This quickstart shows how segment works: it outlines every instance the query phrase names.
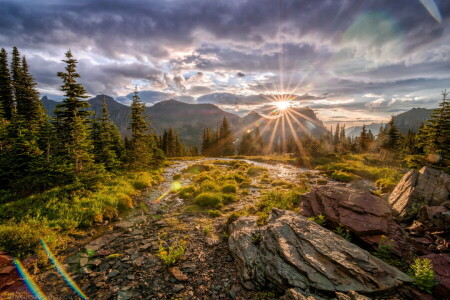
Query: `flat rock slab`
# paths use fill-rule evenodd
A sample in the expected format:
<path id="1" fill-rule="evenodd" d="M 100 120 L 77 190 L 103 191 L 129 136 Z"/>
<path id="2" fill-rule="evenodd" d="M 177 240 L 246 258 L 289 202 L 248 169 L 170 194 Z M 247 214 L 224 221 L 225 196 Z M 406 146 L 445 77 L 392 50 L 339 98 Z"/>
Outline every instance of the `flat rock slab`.
<path id="1" fill-rule="evenodd" d="M 85 246 L 85 249 L 88 250 L 96 251 L 100 249 L 105 246 L 105 245 L 110 243 L 122 234 L 122 232 L 115 232 L 117 233 L 113 233 L 105 235 L 91 242 Z"/>
<path id="2" fill-rule="evenodd" d="M 229 248 L 234 256 L 245 286 L 250 289 L 273 288 L 282 291 L 292 288 L 298 288 L 303 291 L 311 289 L 326 292 L 345 292 L 354 291 L 364 293 L 380 292 L 399 287 L 412 281 L 410 277 L 375 257 L 366 251 L 304 217 L 289 211 L 273 209 L 268 224 L 261 227 L 257 227 L 257 218 L 253 216 L 246 216 L 240 218 L 230 226 L 231 234 L 229 240 Z"/>

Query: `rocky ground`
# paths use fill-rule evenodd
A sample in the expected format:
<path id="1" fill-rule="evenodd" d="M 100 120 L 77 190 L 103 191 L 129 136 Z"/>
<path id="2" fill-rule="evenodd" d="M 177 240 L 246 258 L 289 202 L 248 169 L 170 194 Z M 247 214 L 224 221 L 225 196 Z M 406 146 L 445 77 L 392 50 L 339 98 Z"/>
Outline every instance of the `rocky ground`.
<path id="1" fill-rule="evenodd" d="M 360 248 L 373 251 L 383 238 L 394 241 L 393 254 L 407 262 L 409 255 L 429 257 L 433 261 L 440 283 L 437 294 L 443 299 L 448 295 L 450 262 L 447 243 L 448 233 L 448 206 L 439 199 L 446 192 L 441 190 L 427 202 L 421 198 L 421 208 L 414 208 L 406 190 L 415 197 L 421 193 L 416 187 L 415 192 L 406 181 L 416 180 L 413 186 L 426 186 L 423 176 L 408 174 L 388 201 L 372 195 L 367 189 L 328 181 L 316 173 L 282 164 L 251 163 L 256 166 L 266 168 L 272 180 L 266 182 L 253 178 L 247 193 L 240 194 L 237 201 L 222 208 L 224 215 L 213 218 L 198 212 L 172 192 L 174 175 L 180 174 L 193 161 L 179 161 L 169 166 L 163 174 L 167 181 L 148 191 L 136 201 L 136 208 L 120 220 L 97 228 L 70 245 L 58 258 L 84 293 L 91 299 L 276 299 L 284 294 L 283 299 L 369 299 L 361 294 L 377 299 L 426 299 L 431 297 L 410 287 L 412 282 L 408 276 Z M 257 217 L 242 217 L 230 226 L 226 224 L 230 214 L 252 206 L 264 191 L 271 188 L 274 181 L 295 183 L 305 180 L 305 174 L 312 190 L 303 196 L 299 209 L 300 214 L 279 210 L 272 212 L 266 225 L 257 224 Z M 76 294 L 52 267 L 35 275 L 37 282 L 49 299 L 77 299 Z M 166 247 L 177 243 L 185 245 L 186 250 L 182 259 L 171 266 L 164 265 L 158 255 L 161 245 Z M 395 216 L 416 216 L 422 211 L 412 230 L 396 222 Z M 326 216 L 328 231 L 303 216 L 313 217 L 320 215 Z M 341 226 L 349 232 L 351 243 L 331 231 Z M 191 183 L 191 176 L 183 176 L 177 180 L 183 187 Z M 433 173 L 435 182 L 439 178 L 446 187 L 446 180 Z M 396 203 L 393 215 L 388 202 Z"/>

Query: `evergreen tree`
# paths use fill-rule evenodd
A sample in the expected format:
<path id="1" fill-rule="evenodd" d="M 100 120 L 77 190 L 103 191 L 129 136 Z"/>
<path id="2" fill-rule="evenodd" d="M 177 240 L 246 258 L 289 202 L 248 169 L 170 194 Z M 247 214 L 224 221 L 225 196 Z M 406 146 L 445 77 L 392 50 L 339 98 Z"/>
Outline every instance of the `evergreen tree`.
<path id="1" fill-rule="evenodd" d="M 213 143 L 213 135 L 210 129 L 209 128 L 205 128 L 203 134 L 203 138 L 202 142 L 201 151 L 202 155 L 207 156 L 211 155 L 211 147 Z"/>
<path id="2" fill-rule="evenodd" d="M 447 164 L 450 157 L 450 103 L 447 98 L 448 94 L 445 89 L 442 93 L 442 102 L 439 104 L 440 108 L 434 110 L 431 117 L 419 132 L 418 137 L 419 144 L 424 150 L 426 154 L 431 154 L 438 155 L 440 159 L 431 161 L 432 163 L 441 164 Z"/>
<path id="3" fill-rule="evenodd" d="M 24 56 L 21 63 L 21 70 L 19 76 L 19 83 L 16 83 L 16 93 L 21 96 L 17 98 L 16 97 L 17 113 L 24 120 L 26 125 L 32 132 L 37 133 L 40 129 L 46 119 L 46 115 L 43 107 L 41 102 L 39 98 L 39 94 L 36 89 L 36 83 L 34 78 L 29 72 L 28 64 Z"/>
<path id="4" fill-rule="evenodd" d="M 394 121 L 394 117 L 391 117 L 391 118 L 387 125 L 386 137 L 386 141 L 383 145 L 385 149 L 392 151 L 394 153 L 396 153 L 399 149 L 401 136 L 397 127 Z"/>
<path id="5" fill-rule="evenodd" d="M 368 132 L 365 125 L 363 125 L 361 133 L 358 139 L 358 143 L 360 151 L 363 152 L 368 150 L 369 146 L 369 139 Z"/>
<path id="6" fill-rule="evenodd" d="M 127 148 L 128 154 L 128 164 L 129 168 L 134 170 L 143 169 L 159 166 L 164 158 L 162 150 L 157 147 L 157 136 L 151 132 L 150 122 L 149 122 L 144 115 L 145 111 L 145 105 L 140 100 L 137 89 L 136 89 L 133 96 L 133 101 L 131 107 L 131 122 L 130 126 L 131 132 L 131 140 L 130 140 Z"/>
<path id="7" fill-rule="evenodd" d="M 3 113 L 3 117 L 7 120 L 11 120 L 14 107 L 13 89 L 12 88 L 11 75 L 8 66 L 7 54 L 4 48 L 2 48 L 0 54 L 0 104 L 2 108 Z"/>
<path id="8" fill-rule="evenodd" d="M 242 155 L 254 155 L 255 153 L 255 145 L 252 134 L 251 132 L 244 132 L 242 136 L 241 142 L 239 146 L 239 154 Z"/>
<path id="9" fill-rule="evenodd" d="M 61 104 L 58 104 L 55 114 L 57 119 L 57 134 L 60 141 L 59 145 L 61 152 L 69 161 L 73 166 L 75 174 L 90 166 L 93 161 L 92 148 L 92 144 L 89 133 L 89 120 L 88 118 L 91 113 L 87 110 L 90 104 L 82 99 L 87 98 L 86 92 L 84 88 L 76 79 L 80 77 L 76 70 L 77 60 L 73 58 L 71 51 L 66 51 L 66 59 L 62 61 L 66 63 L 66 72 L 58 72 L 58 76 L 63 80 L 63 84 L 60 89 L 65 93 L 65 97 Z"/>
<path id="10" fill-rule="evenodd" d="M 117 127 L 109 118 L 109 114 L 106 99 L 103 97 L 102 110 L 102 116 L 98 120 L 94 120 L 93 125 L 93 133 L 94 148 L 95 160 L 97 163 L 101 163 L 109 170 L 116 169 L 120 162 L 119 159 L 123 152 L 123 146 L 120 134 Z"/>
<path id="11" fill-rule="evenodd" d="M 259 155 L 263 154 L 264 148 L 264 142 L 260 132 L 259 127 L 256 127 L 255 130 L 254 134 L 255 150 L 255 154 L 259 154 Z"/>
<path id="12" fill-rule="evenodd" d="M 232 135 L 231 127 L 226 117 L 224 117 L 221 124 L 220 129 L 218 136 L 219 138 L 219 143 L 220 155 L 229 156 L 234 154 L 233 133 Z"/>
<path id="13" fill-rule="evenodd" d="M 21 79 L 22 68 L 21 59 L 20 53 L 17 47 L 13 47 L 12 55 L 11 68 L 11 73 L 12 83 L 14 95 L 14 99 L 15 103 L 16 103 L 18 99 L 22 98 Z"/>

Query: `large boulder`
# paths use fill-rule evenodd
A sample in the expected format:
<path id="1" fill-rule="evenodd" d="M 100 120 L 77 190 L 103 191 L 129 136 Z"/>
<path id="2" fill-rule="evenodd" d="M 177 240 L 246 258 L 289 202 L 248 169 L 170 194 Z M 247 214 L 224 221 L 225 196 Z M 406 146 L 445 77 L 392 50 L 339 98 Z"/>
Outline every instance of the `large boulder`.
<path id="1" fill-rule="evenodd" d="M 441 297 L 444 299 L 448 299 L 450 296 L 450 253 L 443 253 L 437 254 L 433 253 L 428 255 L 422 256 L 422 258 L 427 258 L 431 260 L 435 274 L 437 281 L 438 279 L 438 284 L 433 291 L 433 295 Z"/>
<path id="2" fill-rule="evenodd" d="M 254 289 L 273 288 L 281 292 L 294 288 L 303 291 L 314 290 L 320 293 L 350 292 L 367 293 L 380 292 L 392 289 L 411 281 L 409 277 L 395 268 L 385 263 L 364 250 L 304 217 L 289 211 L 273 209 L 267 225 L 261 227 L 257 227 L 257 218 L 253 216 L 242 217 L 230 225 L 229 248 L 234 257 L 241 274 L 243 283 L 247 288 Z"/>
<path id="3" fill-rule="evenodd" d="M 388 201 L 392 208 L 395 217 L 401 221 L 407 221 L 415 217 L 420 208 L 425 205 L 430 206 L 438 206 L 448 200 L 449 200 L 450 186 L 450 175 L 438 170 L 428 167 L 423 167 L 420 171 L 412 170 L 405 174 L 390 196 Z"/>
<path id="4" fill-rule="evenodd" d="M 352 188 L 334 185 L 318 186 L 312 188 L 310 192 L 302 196 L 301 210 L 300 214 L 307 217 L 322 215 L 326 218 L 327 226 L 334 227 L 343 226 L 355 235 L 362 241 L 370 245 L 377 246 L 383 236 L 388 238 L 393 244 L 395 252 L 400 255 L 407 255 L 411 250 L 411 246 L 402 229 L 395 221 L 388 203 L 383 199 L 373 195 L 370 192 Z"/>

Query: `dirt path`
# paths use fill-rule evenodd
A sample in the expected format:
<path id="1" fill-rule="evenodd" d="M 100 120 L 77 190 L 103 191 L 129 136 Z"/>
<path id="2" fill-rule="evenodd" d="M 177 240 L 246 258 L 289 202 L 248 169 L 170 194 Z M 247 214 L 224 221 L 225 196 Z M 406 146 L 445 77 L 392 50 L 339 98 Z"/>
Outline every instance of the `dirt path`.
<path id="1" fill-rule="evenodd" d="M 172 178 L 197 160 L 175 162 L 162 173 L 166 180 L 143 195 L 141 207 L 132 211 L 124 220 L 114 223 L 103 229 L 98 236 L 83 239 L 75 246 L 68 250 L 66 259 L 61 258 L 65 268 L 71 270 L 71 276 L 90 299 L 252 299 L 255 293 L 244 290 L 239 283 L 239 277 L 228 248 L 225 230 L 226 216 L 212 219 L 189 211 L 184 202 L 173 193 L 169 192 L 173 183 Z M 51 299 L 74 299 L 75 294 L 52 268 L 38 277 L 38 281 L 44 292 Z M 187 246 L 182 260 L 170 268 L 164 265 L 156 255 L 163 240 L 163 245 L 169 245 L 179 241 L 185 241 Z M 283 164 L 271 164 L 246 161 L 256 166 L 267 168 L 272 179 L 294 182 L 299 179 L 299 174 L 306 170 Z M 249 193 L 238 201 L 224 208 L 224 212 L 231 212 L 253 203 L 259 196 L 261 191 L 267 187 L 255 185 L 249 189 Z M 190 184 L 190 179 L 185 178 L 178 181 L 184 186 Z"/>

